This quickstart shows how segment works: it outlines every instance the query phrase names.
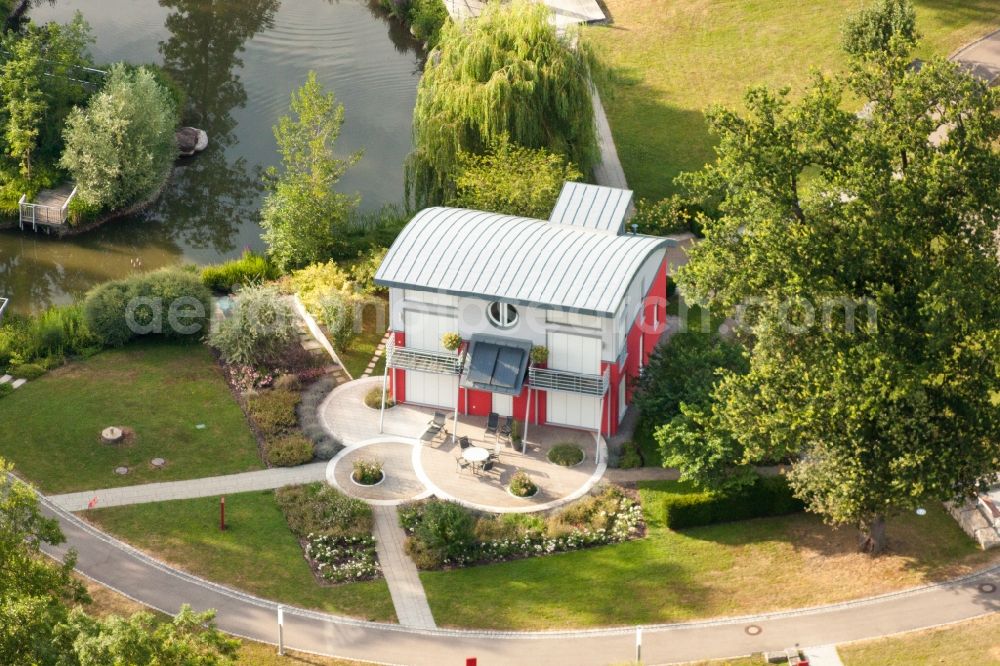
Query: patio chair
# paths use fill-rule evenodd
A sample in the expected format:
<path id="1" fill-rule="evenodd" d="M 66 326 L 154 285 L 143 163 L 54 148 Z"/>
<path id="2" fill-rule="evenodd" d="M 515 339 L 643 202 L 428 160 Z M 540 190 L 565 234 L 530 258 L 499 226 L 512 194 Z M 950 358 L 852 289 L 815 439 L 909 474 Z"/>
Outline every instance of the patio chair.
<path id="1" fill-rule="evenodd" d="M 489 455 L 489 460 L 496 462 L 500 462 L 501 449 L 501 445 L 498 441 L 495 445 L 494 449 Z"/>
<path id="2" fill-rule="evenodd" d="M 499 414 L 492 412 L 488 415 L 488 419 L 484 434 L 484 437 L 491 435 L 491 434 L 496 438 L 498 434 L 499 422 Z"/>
<path id="3" fill-rule="evenodd" d="M 426 433 L 432 441 L 438 434 L 442 432 L 447 436 L 447 430 L 445 429 L 446 417 L 442 412 L 435 412 L 433 418 L 428 422 Z"/>
<path id="4" fill-rule="evenodd" d="M 499 434 L 509 440 L 511 437 L 513 429 L 513 424 L 514 420 L 513 416 L 507 416 L 499 430 Z"/>
<path id="5" fill-rule="evenodd" d="M 466 468 L 470 467 L 471 463 L 460 456 L 456 457 L 456 461 L 459 471 L 460 472 Z"/>
<path id="6" fill-rule="evenodd" d="M 494 469 L 495 463 L 493 459 L 487 459 L 481 467 L 481 471 L 485 473 L 490 471 Z"/>
<path id="7" fill-rule="evenodd" d="M 466 449 L 472 446 L 470 441 L 467 436 L 460 436 L 459 441 L 460 449 L 464 451 Z"/>

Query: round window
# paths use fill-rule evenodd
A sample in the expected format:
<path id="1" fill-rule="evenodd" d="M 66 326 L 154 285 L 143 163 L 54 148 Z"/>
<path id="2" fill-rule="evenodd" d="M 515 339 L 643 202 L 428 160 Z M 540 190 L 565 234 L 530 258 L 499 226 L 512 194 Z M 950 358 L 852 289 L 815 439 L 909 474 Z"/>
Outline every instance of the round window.
<path id="1" fill-rule="evenodd" d="M 492 325 L 501 329 L 507 329 L 512 327 L 517 323 L 518 317 L 517 309 L 513 305 L 497 302 L 492 302 L 487 309 L 487 315 Z"/>

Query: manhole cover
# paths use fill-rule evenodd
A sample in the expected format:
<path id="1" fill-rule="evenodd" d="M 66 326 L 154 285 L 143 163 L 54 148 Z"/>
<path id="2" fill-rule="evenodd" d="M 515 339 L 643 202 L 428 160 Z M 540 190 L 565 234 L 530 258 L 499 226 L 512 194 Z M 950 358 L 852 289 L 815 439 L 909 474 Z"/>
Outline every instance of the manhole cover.
<path id="1" fill-rule="evenodd" d="M 115 468 L 115 473 L 119 475 L 125 475 L 129 472 L 129 468 L 124 466 L 120 466 Z"/>
<path id="2" fill-rule="evenodd" d="M 151 464 L 153 467 L 160 468 L 164 466 L 166 462 L 164 458 L 158 457 L 151 460 Z"/>
<path id="3" fill-rule="evenodd" d="M 979 586 L 979 590 L 984 593 L 994 593 L 997 589 L 995 584 L 989 583 L 984 583 Z"/>
<path id="4" fill-rule="evenodd" d="M 749 635 L 754 636 L 761 634 L 763 630 L 760 626 L 756 625 L 748 625 L 745 629 L 745 633 Z"/>

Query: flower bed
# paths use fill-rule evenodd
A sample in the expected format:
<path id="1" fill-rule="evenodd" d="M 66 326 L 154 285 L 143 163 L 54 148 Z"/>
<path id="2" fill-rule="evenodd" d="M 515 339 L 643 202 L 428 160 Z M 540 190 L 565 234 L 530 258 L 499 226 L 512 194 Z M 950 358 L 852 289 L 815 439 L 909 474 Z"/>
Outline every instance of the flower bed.
<path id="1" fill-rule="evenodd" d="M 601 488 L 597 494 L 583 498 L 546 519 L 537 515 L 515 514 L 478 514 L 455 503 L 433 500 L 411 503 L 400 508 L 400 524 L 408 534 L 407 549 L 420 569 L 437 569 L 537 556 L 620 542 L 643 536 L 644 530 L 641 505 L 621 488 L 609 485 Z"/>
<path id="2" fill-rule="evenodd" d="M 371 534 L 373 523 L 371 507 L 358 499 L 347 497 L 322 482 L 304 485 L 287 486 L 276 491 L 275 497 L 291 530 L 299 539 L 305 557 L 315 575 L 322 581 L 332 583 L 355 582 L 381 577 L 381 570 L 376 558 L 375 541 Z"/>
<path id="3" fill-rule="evenodd" d="M 336 583 L 353 582 L 376 579 L 381 576 L 381 570 L 376 558 L 375 539 L 371 536 L 339 537 L 328 535 L 309 534 L 304 545 L 304 552 L 314 571 L 325 580 Z"/>

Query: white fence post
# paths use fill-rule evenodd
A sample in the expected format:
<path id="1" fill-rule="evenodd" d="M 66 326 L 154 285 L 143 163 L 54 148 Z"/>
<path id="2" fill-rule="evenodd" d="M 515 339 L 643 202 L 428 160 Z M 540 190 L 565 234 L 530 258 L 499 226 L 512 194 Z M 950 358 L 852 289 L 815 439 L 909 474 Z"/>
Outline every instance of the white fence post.
<path id="1" fill-rule="evenodd" d="M 277 654 L 284 657 L 283 625 L 284 615 L 283 607 L 279 606 L 277 610 L 278 634 L 278 647 Z"/>
<path id="2" fill-rule="evenodd" d="M 641 663 L 642 634 L 642 627 L 637 625 L 636 630 L 636 644 L 635 649 L 636 651 L 636 655 L 635 659 L 637 663 Z"/>

